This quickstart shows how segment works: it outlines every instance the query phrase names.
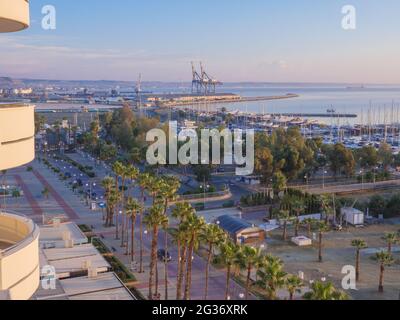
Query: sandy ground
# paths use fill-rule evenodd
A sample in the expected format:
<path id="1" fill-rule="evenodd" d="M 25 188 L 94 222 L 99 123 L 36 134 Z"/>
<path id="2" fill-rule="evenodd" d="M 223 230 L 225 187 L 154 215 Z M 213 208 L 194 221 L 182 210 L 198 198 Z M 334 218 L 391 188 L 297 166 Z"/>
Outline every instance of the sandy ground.
<path id="1" fill-rule="evenodd" d="M 381 239 L 385 232 L 398 231 L 400 226 L 384 225 L 378 225 L 362 228 L 348 228 L 347 230 L 339 232 L 330 232 L 324 235 L 324 245 L 323 254 L 324 260 L 321 264 L 317 260 L 319 254 L 316 241 L 312 247 L 300 248 L 288 242 L 284 243 L 281 239 L 282 235 L 280 230 L 275 231 L 267 241 L 269 245 L 267 250 L 274 255 L 278 256 L 284 261 L 286 271 L 292 273 L 296 274 L 300 271 L 304 272 L 306 280 L 318 280 L 325 278 L 329 281 L 333 281 L 338 288 L 341 288 L 341 284 L 342 280 L 345 275 L 341 273 L 344 266 L 349 265 L 355 266 L 355 250 L 351 245 L 352 240 L 358 238 L 364 239 L 370 248 L 361 254 L 361 279 L 357 286 L 357 290 L 351 290 L 346 292 L 354 299 L 360 299 L 379 300 L 388 299 L 395 300 L 399 299 L 400 289 L 400 252 L 394 252 L 395 264 L 387 268 L 385 274 L 385 292 L 382 294 L 378 293 L 379 264 L 371 258 L 376 255 L 370 249 L 376 249 L 378 250 L 386 248 L 385 241 Z M 289 239 L 293 234 L 293 230 L 289 230 Z M 306 230 L 301 233 L 306 235 Z"/>

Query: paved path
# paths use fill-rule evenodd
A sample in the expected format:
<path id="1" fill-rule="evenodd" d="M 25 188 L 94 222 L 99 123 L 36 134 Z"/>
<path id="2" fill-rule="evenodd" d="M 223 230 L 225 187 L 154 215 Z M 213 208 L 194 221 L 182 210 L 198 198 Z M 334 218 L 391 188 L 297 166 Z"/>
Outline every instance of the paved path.
<path id="1" fill-rule="evenodd" d="M 24 195 L 30 206 L 33 212 L 33 215 L 39 216 L 43 215 L 43 211 L 42 209 L 33 195 L 31 191 L 19 174 L 15 174 L 14 177 L 18 185 L 22 188 Z"/>
<path id="2" fill-rule="evenodd" d="M 49 191 L 53 197 L 64 211 L 70 219 L 75 220 L 80 218 L 77 214 L 66 202 L 59 194 L 48 182 L 38 171 L 34 169 L 33 173 L 36 177 Z"/>

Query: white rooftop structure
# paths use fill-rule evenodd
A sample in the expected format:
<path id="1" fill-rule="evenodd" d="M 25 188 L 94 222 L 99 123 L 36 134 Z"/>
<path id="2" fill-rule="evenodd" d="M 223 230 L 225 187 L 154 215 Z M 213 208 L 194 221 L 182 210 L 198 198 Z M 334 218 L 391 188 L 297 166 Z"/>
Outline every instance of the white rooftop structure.
<path id="1" fill-rule="evenodd" d="M 97 249 L 90 244 L 81 245 L 70 248 L 43 249 L 42 253 L 44 265 L 52 265 L 56 270 L 57 279 L 64 279 L 76 275 L 81 275 L 86 274 L 89 268 L 95 268 L 99 274 L 109 271 L 111 267 L 101 254 L 97 250 Z"/>
<path id="2" fill-rule="evenodd" d="M 86 276 L 84 277 L 73 278 L 57 281 L 57 290 L 41 290 L 36 294 L 36 299 L 41 300 L 118 300 L 136 300 L 132 293 L 129 290 L 114 273 L 110 272 L 91 277 Z"/>
<path id="3" fill-rule="evenodd" d="M 56 221 L 53 225 L 45 226 L 40 227 L 40 236 L 39 240 L 40 242 L 41 248 L 59 248 L 72 247 L 77 245 L 86 244 L 88 243 L 88 239 L 75 223 L 70 222 L 64 223 L 59 223 Z"/>

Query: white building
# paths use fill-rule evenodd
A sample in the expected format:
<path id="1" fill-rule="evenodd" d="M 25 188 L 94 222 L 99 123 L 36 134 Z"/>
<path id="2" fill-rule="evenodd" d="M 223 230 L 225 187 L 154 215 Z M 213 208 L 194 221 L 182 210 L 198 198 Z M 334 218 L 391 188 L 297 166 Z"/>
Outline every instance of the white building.
<path id="1" fill-rule="evenodd" d="M 39 263 L 39 229 L 31 220 L 16 214 L 2 211 L 0 215 L 0 299 L 23 300 L 29 299 L 38 288 L 40 276 Z M 0 105 L 0 170 L 8 170 L 31 162 L 34 158 L 34 107 L 29 105 Z M 29 2 L 25 0 L 1 0 L 0 5 L 0 32 L 12 32 L 24 29 L 29 26 Z"/>

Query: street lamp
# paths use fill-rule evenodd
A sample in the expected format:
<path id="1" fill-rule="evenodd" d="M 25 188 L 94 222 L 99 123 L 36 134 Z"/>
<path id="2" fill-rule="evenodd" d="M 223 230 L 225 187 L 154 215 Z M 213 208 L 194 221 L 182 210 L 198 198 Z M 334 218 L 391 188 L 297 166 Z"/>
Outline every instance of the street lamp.
<path id="1" fill-rule="evenodd" d="M 323 189 L 325 189 L 325 176 L 328 172 L 324 169 L 323 170 Z"/>
<path id="2" fill-rule="evenodd" d="M 364 177 L 363 170 L 360 170 L 361 177 L 362 183 L 362 190 L 364 190 Z"/>

